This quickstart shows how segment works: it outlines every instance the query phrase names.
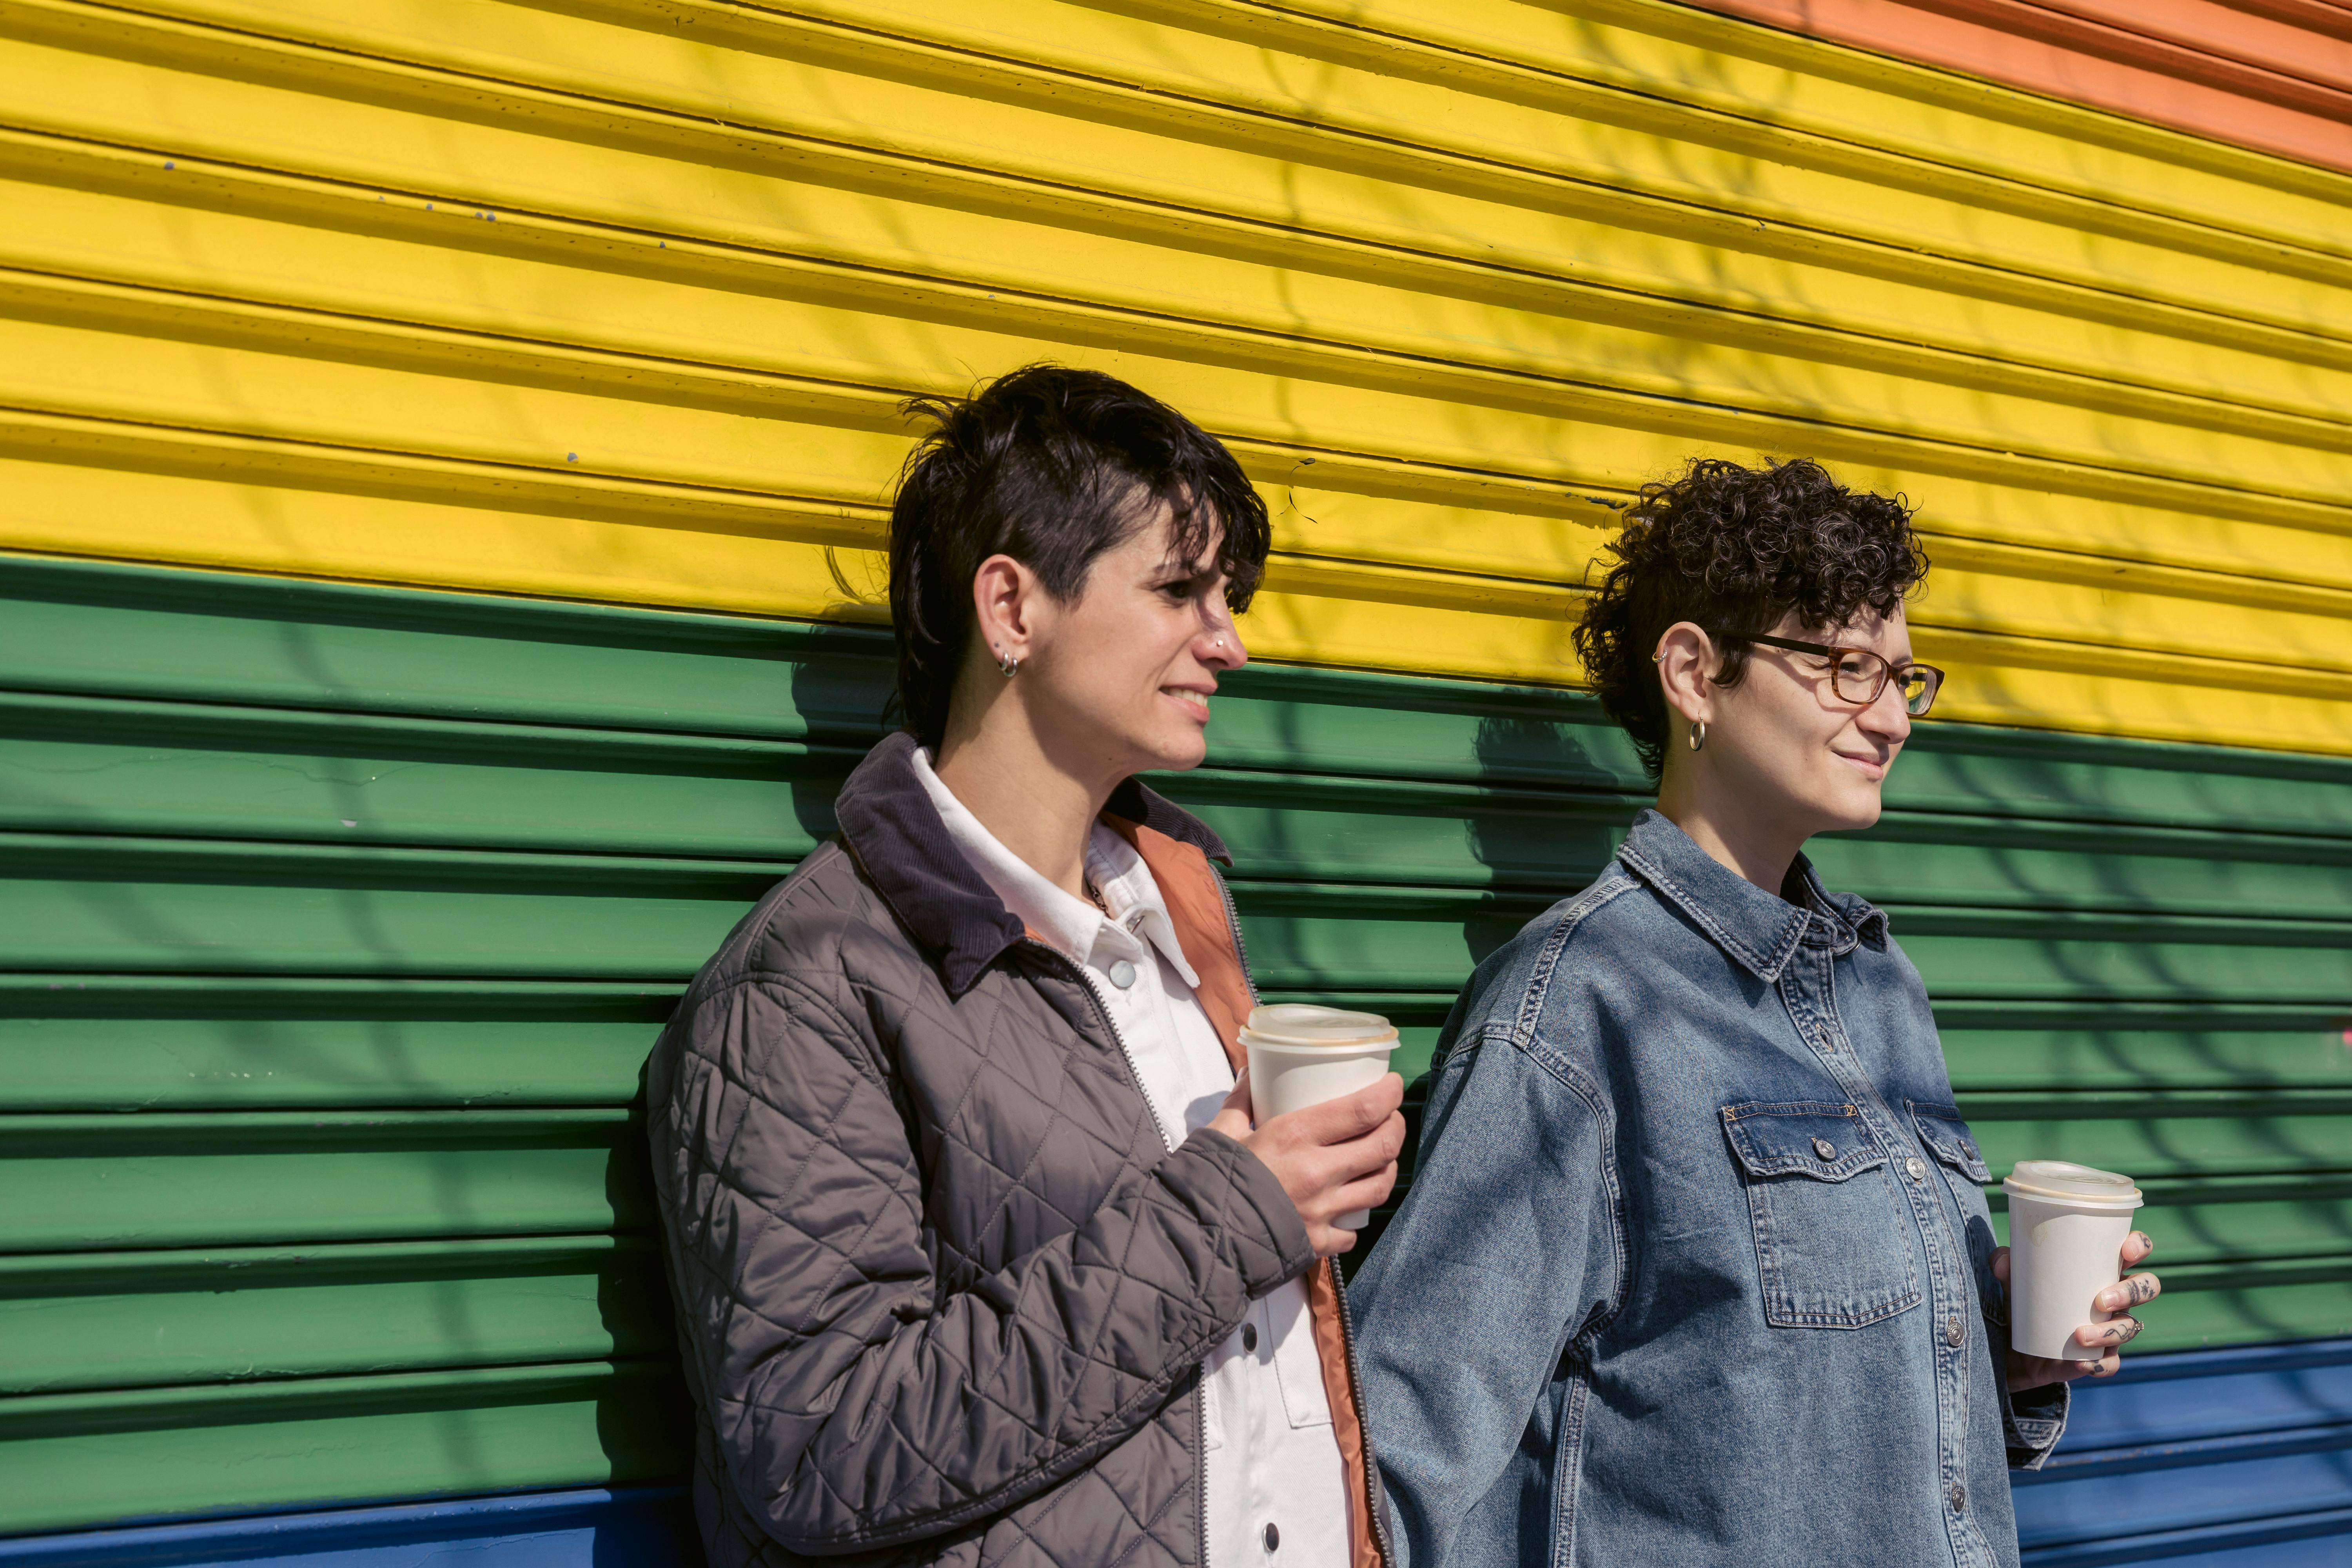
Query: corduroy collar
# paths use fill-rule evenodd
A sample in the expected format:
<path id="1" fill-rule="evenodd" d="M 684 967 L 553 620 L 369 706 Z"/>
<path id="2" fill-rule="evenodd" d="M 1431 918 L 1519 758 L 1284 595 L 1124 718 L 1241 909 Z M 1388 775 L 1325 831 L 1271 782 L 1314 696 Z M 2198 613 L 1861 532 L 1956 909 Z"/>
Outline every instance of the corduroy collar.
<path id="1" fill-rule="evenodd" d="M 912 767 L 915 737 L 901 731 L 880 742 L 850 774 L 835 801 L 835 816 L 846 847 L 929 960 L 940 965 L 950 994 L 960 998 L 1005 950 L 1024 938 L 1025 930 L 960 852 Z M 1221 839 L 1202 823 L 1131 777 L 1113 792 L 1105 813 L 1198 847 L 1208 858 L 1230 863 L 1230 854 Z"/>
<path id="2" fill-rule="evenodd" d="M 1764 982 L 1773 984 L 1809 932 L 1818 931 L 1835 953 L 1848 952 L 1862 940 L 1882 947 L 1888 938 L 1885 914 L 1858 896 L 1827 890 L 1805 856 L 1798 856 L 1789 879 L 1802 900 L 1796 903 L 1757 887 L 1707 854 L 1675 824 L 1653 808 L 1638 816 L 1616 858 L 1685 913 L 1723 950 Z"/>

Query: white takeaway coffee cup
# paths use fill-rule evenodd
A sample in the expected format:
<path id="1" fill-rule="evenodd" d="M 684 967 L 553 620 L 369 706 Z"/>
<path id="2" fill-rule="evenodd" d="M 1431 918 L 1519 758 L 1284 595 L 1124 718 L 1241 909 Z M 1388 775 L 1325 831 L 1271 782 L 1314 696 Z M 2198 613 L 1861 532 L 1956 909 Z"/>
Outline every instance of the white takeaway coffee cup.
<path id="1" fill-rule="evenodd" d="M 1275 1117 L 1343 1096 L 1371 1084 L 1388 1073 L 1390 1056 L 1399 1042 L 1396 1029 L 1381 1016 L 1301 1004 L 1279 1004 L 1255 1007 L 1239 1037 L 1247 1055 L 1254 1120 L 1261 1124 Z M 1358 1230 L 1369 1224 L 1369 1210 L 1339 1215 L 1332 1223 L 1339 1228 Z"/>
<path id="2" fill-rule="evenodd" d="M 2097 1362 L 2103 1352 L 2074 1343 L 2071 1335 L 2080 1325 L 2104 1323 L 2116 1314 L 2094 1309 L 2094 1298 L 2121 1278 L 2119 1252 L 2144 1197 L 2130 1177 L 2061 1161 L 2023 1161 L 2002 1184 L 2009 1209 L 2011 1339 L 2013 1349 L 2027 1355 L 2079 1362 Z"/>

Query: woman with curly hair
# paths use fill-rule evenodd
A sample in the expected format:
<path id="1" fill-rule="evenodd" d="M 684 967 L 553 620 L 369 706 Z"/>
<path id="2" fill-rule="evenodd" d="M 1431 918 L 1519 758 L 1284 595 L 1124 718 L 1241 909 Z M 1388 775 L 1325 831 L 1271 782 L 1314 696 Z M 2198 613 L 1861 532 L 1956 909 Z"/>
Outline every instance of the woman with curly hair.
<path id="1" fill-rule="evenodd" d="M 2007 1470 L 2042 1465 L 2064 1426 L 2069 1377 L 2114 1371 L 2132 1318 L 2076 1331 L 2088 1362 L 2031 1360 L 2007 1349 L 2004 1252 L 1996 1249 L 1982 1187 L 1990 1175 L 1955 1104 L 1924 985 L 1871 903 L 1825 887 L 1801 851 L 1812 834 L 1874 826 L 1885 777 L 1943 677 L 1914 658 L 1903 605 L 1928 567 L 1902 500 L 1846 489 L 1818 464 L 1704 461 L 1642 493 L 1577 638 L 1605 710 L 1627 731 L 1660 791 L 1603 873 L 1481 963 L 1441 1035 L 1412 1190 L 1350 1290 L 1398 1556 L 1416 1568 L 1501 1564 L 2011 1565 L 2019 1562 Z M 2147 1301 L 2158 1285 L 2143 1273 L 2102 1294 L 2102 1311 Z M 2151 1244 L 2135 1232 L 2123 1258 L 2136 1264 Z"/>

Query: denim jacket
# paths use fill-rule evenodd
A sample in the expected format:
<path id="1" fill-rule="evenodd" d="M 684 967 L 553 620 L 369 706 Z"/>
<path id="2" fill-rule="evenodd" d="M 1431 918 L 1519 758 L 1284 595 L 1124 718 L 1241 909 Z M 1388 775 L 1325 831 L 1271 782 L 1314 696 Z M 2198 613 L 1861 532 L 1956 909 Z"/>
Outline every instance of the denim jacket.
<path id="1" fill-rule="evenodd" d="M 1654 811 L 1643 812 L 1607 872 L 1528 926 L 1478 968 L 1441 1036 L 1412 1188 L 1350 1290 L 1400 1560 L 1420 1568 L 1600 1564 L 2015 1567 L 2019 1557 L 2007 1469 L 2040 1465 L 2063 1428 L 2063 1387 L 2015 1408 L 2004 1392 L 2002 1296 L 1990 1271 L 1989 1171 L 1954 1102 L 1924 985 L 1873 905 L 1827 889 L 1801 858 L 1785 900 L 1746 882 Z"/>

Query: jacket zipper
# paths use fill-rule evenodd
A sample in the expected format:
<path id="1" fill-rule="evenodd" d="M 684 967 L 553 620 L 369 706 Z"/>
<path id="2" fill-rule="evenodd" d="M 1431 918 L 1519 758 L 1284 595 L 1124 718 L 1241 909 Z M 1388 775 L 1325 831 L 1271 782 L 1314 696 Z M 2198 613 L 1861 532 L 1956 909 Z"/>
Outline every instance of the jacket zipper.
<path id="1" fill-rule="evenodd" d="M 1220 893 L 1238 962 L 1253 1005 L 1258 1002 L 1258 994 L 1250 969 L 1245 945 L 1234 898 L 1223 878 L 1216 869 L 1214 863 L 1207 860 L 1203 859 Z"/>
<path id="2" fill-rule="evenodd" d="M 1325 1260 L 1331 1273 L 1346 1367 L 1357 1409 L 1360 1439 L 1363 1456 L 1367 1514 L 1376 1551 L 1383 1564 L 1395 1563 L 1386 1521 L 1369 1420 L 1365 1414 L 1360 1391 L 1362 1384 L 1345 1281 L 1336 1258 Z"/>
<path id="3" fill-rule="evenodd" d="M 1069 967 L 1087 991 L 1097 1013 L 1118 1048 L 1145 1107 L 1171 1152 L 1176 1148 L 1146 1087 L 1129 1045 L 1086 968 L 1050 945 L 1024 936 L 1024 942 Z M 1207 1516 L 1208 1483 L 1206 1455 L 1208 1435 L 1206 1373 L 1204 1363 L 1195 1394 L 1195 1483 L 1198 1559 L 1201 1568 L 1210 1568 L 1210 1535 Z"/>
<path id="4" fill-rule="evenodd" d="M 1320 1260 L 1330 1270 L 1350 1395 L 1355 1405 L 1365 1473 L 1365 1506 L 1376 1551 L 1383 1565 L 1396 1562 L 1385 1518 L 1376 1458 L 1361 1394 L 1362 1380 L 1344 1279 L 1336 1258 Z M 1236 906 L 1224 879 L 1211 861 L 1208 867 L 1221 894 L 1240 968 L 1254 1005 L 1259 996 L 1249 964 Z M 1205 1505 L 1202 1510 L 1203 1560 L 1206 1563 Z M 1202 1464 L 1205 1481 L 1205 1449 Z"/>

